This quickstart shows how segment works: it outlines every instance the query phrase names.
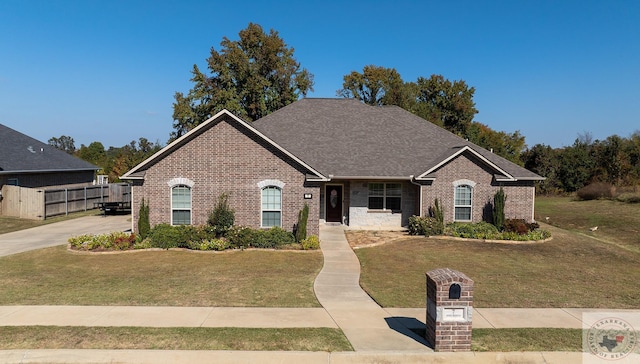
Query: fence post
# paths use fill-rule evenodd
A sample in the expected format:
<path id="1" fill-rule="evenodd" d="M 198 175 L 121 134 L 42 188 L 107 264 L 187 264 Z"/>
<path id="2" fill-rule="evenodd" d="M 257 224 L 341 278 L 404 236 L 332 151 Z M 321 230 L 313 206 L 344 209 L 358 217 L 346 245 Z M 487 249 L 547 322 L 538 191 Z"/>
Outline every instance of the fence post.
<path id="1" fill-rule="evenodd" d="M 65 215 L 68 215 L 68 189 L 66 188 L 64 189 L 65 193 Z"/>
<path id="2" fill-rule="evenodd" d="M 85 185 L 84 190 L 84 210 L 86 213 L 87 209 L 87 188 Z"/>

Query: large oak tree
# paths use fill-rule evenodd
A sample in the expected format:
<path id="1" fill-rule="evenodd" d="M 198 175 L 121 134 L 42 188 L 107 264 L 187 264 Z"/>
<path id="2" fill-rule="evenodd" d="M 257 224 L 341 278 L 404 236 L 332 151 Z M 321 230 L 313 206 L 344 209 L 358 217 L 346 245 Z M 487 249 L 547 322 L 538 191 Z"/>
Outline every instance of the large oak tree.
<path id="1" fill-rule="evenodd" d="M 248 27 L 239 32 L 239 39 L 233 41 L 224 36 L 219 51 L 212 47 L 207 63 L 210 74 L 204 74 L 195 64 L 192 71 L 194 87 L 186 94 L 176 92 L 173 107 L 174 131 L 171 135 L 172 139 L 178 138 L 199 124 L 223 109 L 227 110 L 242 118 L 252 121 L 260 118 L 293 102 L 313 89 L 313 75 L 299 65 L 294 56 L 294 49 L 290 47 L 281 39 L 276 31 L 271 30 L 267 35 L 259 24 L 249 23 Z"/>

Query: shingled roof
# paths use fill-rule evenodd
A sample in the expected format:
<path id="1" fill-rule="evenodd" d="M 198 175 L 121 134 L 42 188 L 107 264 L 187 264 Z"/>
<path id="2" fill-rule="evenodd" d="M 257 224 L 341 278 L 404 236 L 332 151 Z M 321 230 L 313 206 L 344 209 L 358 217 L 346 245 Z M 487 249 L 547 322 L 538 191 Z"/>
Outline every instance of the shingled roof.
<path id="1" fill-rule="evenodd" d="M 10 128 L 0 123 L 0 174 L 30 173 L 47 172 L 77 171 L 98 170 L 99 168 L 87 162 L 66 153 Z"/>
<path id="2" fill-rule="evenodd" d="M 314 180 L 349 179 L 404 179 L 429 180 L 437 177 L 437 169 L 445 163 L 463 153 L 470 153 L 494 170 L 495 178 L 502 181 L 527 180 L 540 180 L 544 178 L 457 136 L 448 131 L 396 106 L 377 107 L 366 105 L 354 99 L 320 99 L 304 98 L 252 123 L 245 122 L 225 110 L 215 115 L 123 175 L 122 179 L 143 179 L 147 168 L 227 116 L 236 121 L 240 125 L 291 157 L 298 163 L 310 171 L 309 178 Z"/>
<path id="3" fill-rule="evenodd" d="M 406 178 L 429 179 L 434 178 L 433 172 L 444 163 L 462 153 L 471 153 L 495 170 L 496 178 L 502 180 L 540 180 L 544 178 L 503 158 L 417 116 L 396 106 L 373 107 L 352 99 L 302 99 L 252 123 L 253 127 L 291 153 L 326 176 L 334 178 Z"/>

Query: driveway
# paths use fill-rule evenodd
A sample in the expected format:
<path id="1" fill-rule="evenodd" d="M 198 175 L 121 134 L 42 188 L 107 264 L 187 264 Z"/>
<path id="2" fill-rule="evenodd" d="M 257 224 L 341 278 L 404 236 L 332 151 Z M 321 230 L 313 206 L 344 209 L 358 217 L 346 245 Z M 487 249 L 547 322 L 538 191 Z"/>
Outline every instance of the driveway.
<path id="1" fill-rule="evenodd" d="M 106 216 L 90 216 L 44 225 L 24 230 L 4 234 L 0 234 L 0 257 L 42 248 L 66 244 L 69 237 L 90 233 L 95 234 L 105 233 L 115 231 L 125 231 L 131 229 L 131 215 L 108 215 Z"/>

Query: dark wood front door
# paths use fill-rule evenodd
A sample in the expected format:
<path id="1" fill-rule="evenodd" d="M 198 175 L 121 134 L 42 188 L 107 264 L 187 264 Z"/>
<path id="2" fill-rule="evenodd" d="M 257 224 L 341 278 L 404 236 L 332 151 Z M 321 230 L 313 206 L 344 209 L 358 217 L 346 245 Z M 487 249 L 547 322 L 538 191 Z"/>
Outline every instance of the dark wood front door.
<path id="1" fill-rule="evenodd" d="M 328 222 L 342 222 L 342 203 L 343 197 L 342 190 L 342 186 L 336 185 L 327 185 L 326 188 L 325 202 L 326 220 Z"/>

